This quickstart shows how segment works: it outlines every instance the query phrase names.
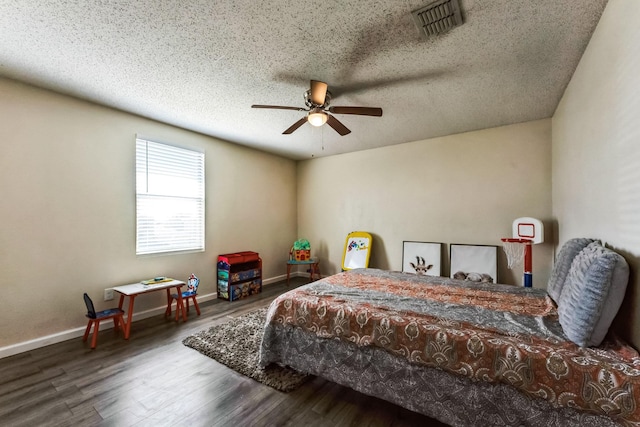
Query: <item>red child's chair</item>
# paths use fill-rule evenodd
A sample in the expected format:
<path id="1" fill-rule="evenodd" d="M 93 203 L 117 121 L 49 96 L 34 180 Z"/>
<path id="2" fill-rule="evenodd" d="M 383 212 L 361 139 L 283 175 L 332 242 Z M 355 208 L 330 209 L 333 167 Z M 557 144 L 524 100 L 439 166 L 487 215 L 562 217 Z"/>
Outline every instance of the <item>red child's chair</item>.
<path id="1" fill-rule="evenodd" d="M 97 340 L 99 329 L 99 325 L 102 320 L 113 319 L 114 323 L 114 330 L 118 331 L 120 325 L 124 326 L 124 321 L 123 317 L 124 311 L 119 308 L 114 308 L 108 309 L 98 312 L 96 312 L 92 301 L 86 292 L 84 295 L 84 300 L 86 305 L 87 311 L 86 317 L 88 317 L 89 321 L 82 340 L 86 342 L 92 326 L 94 324 L 93 334 L 91 344 L 91 349 L 95 349 L 97 344 Z"/>
<path id="2" fill-rule="evenodd" d="M 199 280 L 193 273 L 189 278 L 187 284 L 187 291 L 182 292 L 182 298 L 183 302 L 186 306 L 186 311 L 188 315 L 189 309 L 189 300 L 192 300 L 196 310 L 198 316 L 201 314 L 200 309 L 198 303 L 196 299 L 197 293 L 197 289 L 199 284 Z M 178 301 L 178 294 L 170 294 L 168 298 L 168 303 L 167 308 L 165 312 L 165 316 L 169 316 L 171 315 L 173 299 L 174 300 Z M 177 304 L 176 303 L 176 308 L 175 319 L 177 322 L 181 314 L 181 311 L 184 308 Z"/>

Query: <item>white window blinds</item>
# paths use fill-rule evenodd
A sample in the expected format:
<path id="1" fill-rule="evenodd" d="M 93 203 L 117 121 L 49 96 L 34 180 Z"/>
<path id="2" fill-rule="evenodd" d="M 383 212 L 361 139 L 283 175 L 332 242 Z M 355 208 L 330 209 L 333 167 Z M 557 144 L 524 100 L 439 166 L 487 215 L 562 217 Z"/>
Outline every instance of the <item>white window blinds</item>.
<path id="1" fill-rule="evenodd" d="M 204 250 L 204 153 L 137 138 L 136 143 L 136 215 L 137 219 L 136 246 L 136 254 L 147 254 L 180 251 L 189 251 Z"/>

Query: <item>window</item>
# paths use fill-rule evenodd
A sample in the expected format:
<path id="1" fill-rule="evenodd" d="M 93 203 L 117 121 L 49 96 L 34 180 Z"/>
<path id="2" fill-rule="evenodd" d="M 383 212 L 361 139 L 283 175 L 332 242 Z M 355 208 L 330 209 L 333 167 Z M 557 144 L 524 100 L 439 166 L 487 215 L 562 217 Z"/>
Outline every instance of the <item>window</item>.
<path id="1" fill-rule="evenodd" d="M 136 254 L 148 254 L 181 251 L 193 251 L 204 250 L 204 153 L 137 138 L 136 143 Z"/>

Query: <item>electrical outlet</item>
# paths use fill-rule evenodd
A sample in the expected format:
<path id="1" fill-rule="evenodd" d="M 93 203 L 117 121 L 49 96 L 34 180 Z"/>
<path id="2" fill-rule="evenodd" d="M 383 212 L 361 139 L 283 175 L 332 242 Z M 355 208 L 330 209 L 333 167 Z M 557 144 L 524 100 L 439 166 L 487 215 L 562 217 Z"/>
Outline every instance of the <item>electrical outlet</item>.
<path id="1" fill-rule="evenodd" d="M 114 299 L 114 293 L 113 289 L 105 289 L 104 292 L 104 299 L 105 301 L 109 301 Z"/>

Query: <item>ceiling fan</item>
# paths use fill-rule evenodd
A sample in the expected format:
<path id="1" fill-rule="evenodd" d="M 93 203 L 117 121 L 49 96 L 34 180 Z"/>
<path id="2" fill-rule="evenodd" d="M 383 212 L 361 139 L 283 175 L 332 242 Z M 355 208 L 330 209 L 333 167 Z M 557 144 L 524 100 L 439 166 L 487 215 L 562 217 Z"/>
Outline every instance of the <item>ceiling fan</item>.
<path id="1" fill-rule="evenodd" d="M 347 106 L 330 106 L 331 94 L 328 90 L 327 83 L 314 80 L 310 80 L 310 89 L 305 92 L 304 97 L 307 108 L 297 107 L 266 105 L 252 105 L 251 108 L 280 109 L 302 111 L 307 112 L 307 115 L 296 122 L 282 133 L 285 134 L 291 134 L 307 121 L 314 126 L 321 126 L 326 123 L 342 136 L 349 134 L 351 131 L 341 122 L 329 113 L 373 116 L 382 117 L 382 108 Z"/>

